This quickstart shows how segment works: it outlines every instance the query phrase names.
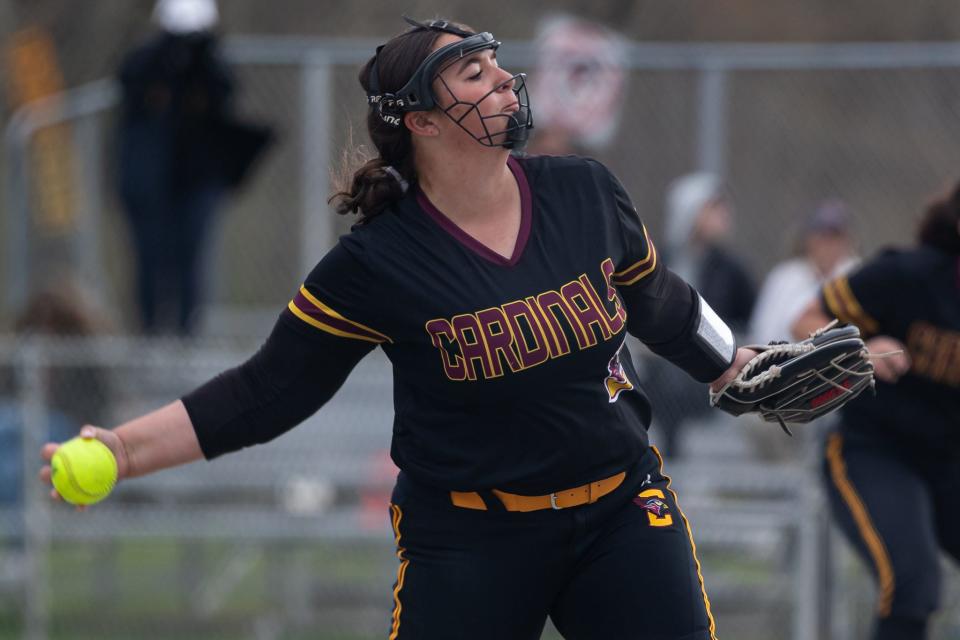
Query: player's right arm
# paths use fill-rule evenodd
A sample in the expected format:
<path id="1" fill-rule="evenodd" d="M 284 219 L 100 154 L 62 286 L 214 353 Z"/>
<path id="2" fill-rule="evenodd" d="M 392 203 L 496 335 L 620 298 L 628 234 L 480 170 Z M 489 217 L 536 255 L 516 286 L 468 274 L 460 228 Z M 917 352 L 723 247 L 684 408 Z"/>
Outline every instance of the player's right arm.
<path id="1" fill-rule="evenodd" d="M 118 478 L 135 477 L 166 468 L 188 463 L 202 458 L 203 454 L 191 422 L 182 401 L 178 400 L 173 403 L 123 424 L 112 430 L 86 425 L 81 429 L 80 436 L 86 438 L 96 438 L 109 447 L 117 462 Z M 46 443 L 40 453 L 46 463 L 39 474 L 44 482 L 50 482 L 50 468 L 49 463 L 58 447 L 58 443 Z M 55 498 L 57 493 L 51 490 Z"/>
<path id="2" fill-rule="evenodd" d="M 369 295 L 365 268 L 340 245 L 319 264 L 282 313 L 262 347 L 246 362 L 222 373 L 174 403 L 109 430 L 90 427 L 83 428 L 110 447 L 117 459 L 120 478 L 138 476 L 203 458 L 208 459 L 275 438 L 313 414 L 335 394 L 357 363 L 376 346 L 391 338 L 354 319 L 360 317 L 368 321 L 369 311 L 362 308 Z M 49 442 L 42 450 L 43 458 L 49 462 L 57 445 Z M 41 470 L 41 478 L 49 481 L 49 466 Z"/>

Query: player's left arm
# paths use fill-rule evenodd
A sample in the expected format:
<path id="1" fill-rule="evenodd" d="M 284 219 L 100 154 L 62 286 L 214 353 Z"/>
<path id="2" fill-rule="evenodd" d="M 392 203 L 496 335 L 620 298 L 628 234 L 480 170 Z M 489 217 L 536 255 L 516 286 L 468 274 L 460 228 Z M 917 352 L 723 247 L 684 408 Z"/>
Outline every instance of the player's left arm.
<path id="1" fill-rule="evenodd" d="M 628 331 L 643 342 L 655 353 L 671 361 L 699 381 L 718 383 L 731 373 L 735 375 L 737 362 L 748 360 L 752 352 L 739 354 L 733 332 L 694 288 L 664 266 L 658 255 L 656 248 L 625 190 L 612 174 L 608 173 L 623 244 L 623 256 L 610 279 L 626 305 Z"/>
<path id="2" fill-rule="evenodd" d="M 749 349 L 738 349 L 733 332 L 694 288 L 668 269 L 659 264 L 646 279 L 631 284 L 617 283 L 617 273 L 612 279 L 627 308 L 628 331 L 647 345 L 650 350 L 683 369 L 699 382 L 711 382 L 718 387 L 734 376 L 745 363 L 756 354 Z"/>

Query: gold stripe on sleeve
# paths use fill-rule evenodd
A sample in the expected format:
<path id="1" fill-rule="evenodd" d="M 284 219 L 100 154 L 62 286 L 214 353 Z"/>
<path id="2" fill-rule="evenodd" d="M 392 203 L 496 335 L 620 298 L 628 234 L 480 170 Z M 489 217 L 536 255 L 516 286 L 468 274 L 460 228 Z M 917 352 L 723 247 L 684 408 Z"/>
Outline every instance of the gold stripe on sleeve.
<path id="1" fill-rule="evenodd" d="M 362 324 L 348 319 L 343 316 L 313 296 L 303 284 L 300 288 L 300 293 L 309 301 L 326 314 L 364 330 L 372 333 L 381 338 L 383 341 L 392 343 L 393 341 L 386 335 Z"/>
<path id="2" fill-rule="evenodd" d="M 308 324 L 325 332 L 341 337 L 349 338 L 371 342 L 379 344 L 385 341 L 383 340 L 359 334 L 346 332 L 326 324 L 315 318 L 308 315 L 301 310 L 291 301 L 288 305 L 288 309 L 299 318 Z"/>
<path id="3" fill-rule="evenodd" d="M 836 318 L 841 321 L 848 324 L 851 322 L 844 310 L 841 306 L 835 291 L 835 280 L 831 280 L 824 285 L 823 291 L 825 300 L 829 309 Z"/>
<path id="4" fill-rule="evenodd" d="M 847 278 L 843 277 L 835 280 L 835 285 L 840 298 L 845 305 L 854 323 L 866 333 L 875 334 L 879 332 L 879 323 L 867 313 L 863 309 L 852 292 Z"/>
<path id="5" fill-rule="evenodd" d="M 618 272 L 611 273 L 611 280 L 618 285 L 628 286 L 634 284 L 649 274 L 656 268 L 657 260 L 657 254 L 655 246 L 650 239 L 645 226 L 643 226 L 643 230 L 648 249 L 647 254 L 644 258 L 629 267 Z M 644 267 L 649 261 L 650 265 L 637 274 L 630 273 L 633 271 Z"/>

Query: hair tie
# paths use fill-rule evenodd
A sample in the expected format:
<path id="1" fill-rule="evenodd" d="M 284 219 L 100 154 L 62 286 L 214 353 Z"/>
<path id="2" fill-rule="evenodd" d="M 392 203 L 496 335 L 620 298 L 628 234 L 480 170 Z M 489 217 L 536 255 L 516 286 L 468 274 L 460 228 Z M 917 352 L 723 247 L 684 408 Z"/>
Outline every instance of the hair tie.
<path id="1" fill-rule="evenodd" d="M 409 187 L 409 183 L 403 178 L 399 171 L 392 166 L 388 165 L 384 167 L 384 171 L 395 179 L 399 183 L 401 187 L 403 192 L 407 191 Z"/>

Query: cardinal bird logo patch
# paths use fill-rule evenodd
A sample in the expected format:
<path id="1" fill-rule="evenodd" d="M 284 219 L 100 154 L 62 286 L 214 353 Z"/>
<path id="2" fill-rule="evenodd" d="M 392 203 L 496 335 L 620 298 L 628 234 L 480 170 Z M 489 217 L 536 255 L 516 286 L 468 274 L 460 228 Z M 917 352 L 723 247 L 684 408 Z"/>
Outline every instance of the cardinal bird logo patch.
<path id="1" fill-rule="evenodd" d="M 633 503 L 645 511 L 650 525 L 656 527 L 665 527 L 673 524 L 673 520 L 668 505 L 665 500 L 665 496 L 661 490 L 653 488 L 642 491 L 633 499 Z"/>
<path id="2" fill-rule="evenodd" d="M 623 343 L 608 364 L 608 370 L 609 374 L 604 381 L 610 403 L 616 402 L 621 392 L 627 390 L 632 390 L 634 387 L 627 377 L 626 372 L 620 360 L 620 355 L 624 346 Z"/>
<path id="3" fill-rule="evenodd" d="M 640 498 L 636 498 L 640 503 L 641 508 L 648 512 L 653 514 L 658 517 L 662 517 L 666 513 L 668 506 L 665 502 L 659 499 L 655 498 L 648 499 L 644 501 Z"/>

